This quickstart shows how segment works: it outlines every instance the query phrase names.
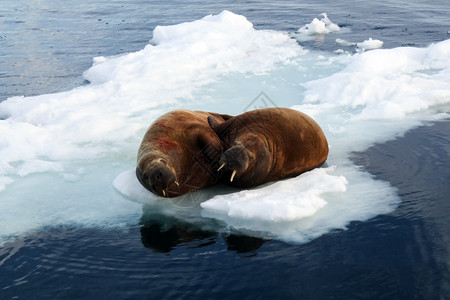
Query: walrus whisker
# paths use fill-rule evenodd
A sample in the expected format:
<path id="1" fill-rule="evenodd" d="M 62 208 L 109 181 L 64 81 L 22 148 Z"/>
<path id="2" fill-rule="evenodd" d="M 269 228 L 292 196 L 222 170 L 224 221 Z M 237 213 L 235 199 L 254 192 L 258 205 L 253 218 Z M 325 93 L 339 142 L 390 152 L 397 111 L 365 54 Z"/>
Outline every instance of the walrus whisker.
<path id="1" fill-rule="evenodd" d="M 173 182 L 179 187 L 180 186 L 178 182 L 176 181 Z"/>
<path id="2" fill-rule="evenodd" d="M 161 191 L 163 192 L 163 196 L 166 197 L 166 193 L 164 189 Z"/>
<path id="3" fill-rule="evenodd" d="M 219 171 L 226 165 L 226 164 L 227 163 L 222 163 L 222 165 L 216 170 Z"/>
<path id="4" fill-rule="evenodd" d="M 232 182 L 236 174 L 236 170 L 233 170 L 230 180 L 230 182 Z"/>

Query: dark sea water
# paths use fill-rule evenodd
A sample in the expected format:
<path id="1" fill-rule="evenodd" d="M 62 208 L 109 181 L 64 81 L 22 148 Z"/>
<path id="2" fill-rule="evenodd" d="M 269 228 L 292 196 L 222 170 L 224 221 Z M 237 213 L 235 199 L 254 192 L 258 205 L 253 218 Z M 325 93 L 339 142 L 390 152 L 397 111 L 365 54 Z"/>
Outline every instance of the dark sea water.
<path id="1" fill-rule="evenodd" d="M 402 202 L 394 212 L 376 217 L 366 222 L 351 222 L 347 229 L 329 233 L 306 244 L 295 245 L 275 240 L 266 240 L 229 233 L 220 234 L 166 217 L 155 216 L 143 206 L 143 214 L 139 222 L 124 229 L 79 228 L 70 226 L 45 228 L 7 243 L 0 248 L 0 299 L 198 299 L 450 299 L 450 183 L 450 124 L 448 120 L 413 129 L 398 139 L 371 147 L 366 151 L 353 154 L 352 160 L 378 178 L 389 182 L 397 189 Z M 449 38 L 450 22 L 450 6 L 447 1 L 380 1 L 376 3 L 361 1 L 340 2 L 336 1 L 301 1 L 223 1 L 219 4 L 202 1 L 91 1 L 81 4 L 77 1 L 17 1 L 4 0 L 0 9 L 0 101 L 12 96 L 23 95 L 27 96 L 64 91 L 85 84 L 81 74 L 90 67 L 94 56 L 103 55 L 107 56 L 140 50 L 149 42 L 155 26 L 191 21 L 227 9 L 246 16 L 258 29 L 273 29 L 293 32 L 324 11 L 340 27 L 352 29 L 343 37 L 348 40 L 361 41 L 370 37 L 383 40 L 385 48 L 410 45 L 420 48 Z M 334 39 L 303 43 L 305 48 L 327 50 L 335 49 Z"/>

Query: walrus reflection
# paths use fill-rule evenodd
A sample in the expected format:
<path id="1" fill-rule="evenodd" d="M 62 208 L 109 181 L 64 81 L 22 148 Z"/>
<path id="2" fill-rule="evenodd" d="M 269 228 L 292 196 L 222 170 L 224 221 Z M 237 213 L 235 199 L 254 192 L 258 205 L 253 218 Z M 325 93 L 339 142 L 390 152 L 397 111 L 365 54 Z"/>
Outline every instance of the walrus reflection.
<path id="1" fill-rule="evenodd" d="M 145 247 L 151 249 L 155 252 L 167 253 L 175 249 L 178 245 L 197 242 L 196 246 L 191 244 L 190 248 L 200 248 L 215 243 L 213 238 L 217 236 L 216 232 L 205 231 L 198 229 L 191 229 L 186 226 L 186 224 L 172 224 L 168 227 L 164 224 L 156 222 L 152 224 L 147 224 L 140 229 L 142 242 Z"/>
<path id="2" fill-rule="evenodd" d="M 181 245 L 186 245 L 191 249 L 201 248 L 215 244 L 220 235 L 216 231 L 203 229 L 198 226 L 169 217 L 158 217 L 153 220 L 148 220 L 140 227 L 141 239 L 144 246 L 155 252 L 164 253 L 168 253 Z M 227 244 L 227 250 L 234 251 L 241 253 L 248 253 L 256 250 L 264 244 L 265 240 L 259 238 L 236 234 L 223 234 L 222 236 Z"/>
<path id="3" fill-rule="evenodd" d="M 266 240 L 260 238 L 247 236 L 245 235 L 234 234 L 230 234 L 224 237 L 226 242 L 228 246 L 228 250 L 237 251 L 235 252 L 242 253 L 246 253 L 254 251 L 260 248 L 266 241 Z"/>

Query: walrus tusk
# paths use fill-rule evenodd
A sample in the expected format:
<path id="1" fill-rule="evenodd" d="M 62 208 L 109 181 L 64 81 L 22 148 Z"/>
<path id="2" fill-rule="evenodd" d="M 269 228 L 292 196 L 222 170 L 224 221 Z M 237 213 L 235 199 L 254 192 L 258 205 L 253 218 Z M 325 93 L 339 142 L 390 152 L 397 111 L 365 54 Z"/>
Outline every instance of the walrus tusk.
<path id="1" fill-rule="evenodd" d="M 232 182 L 236 174 L 236 170 L 233 170 L 233 172 L 230 179 L 230 182 Z"/>
<path id="2" fill-rule="evenodd" d="M 222 165 L 216 170 L 219 171 L 226 165 L 226 164 L 227 163 L 222 163 Z"/>
<path id="3" fill-rule="evenodd" d="M 163 192 L 163 196 L 166 197 L 166 193 L 164 189 L 161 191 Z"/>

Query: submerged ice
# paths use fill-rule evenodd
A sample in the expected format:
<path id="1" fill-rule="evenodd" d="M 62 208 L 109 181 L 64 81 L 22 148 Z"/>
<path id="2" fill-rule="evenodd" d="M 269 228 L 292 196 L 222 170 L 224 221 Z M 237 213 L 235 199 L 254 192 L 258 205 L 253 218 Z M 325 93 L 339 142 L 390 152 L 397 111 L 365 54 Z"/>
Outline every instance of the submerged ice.
<path id="1" fill-rule="evenodd" d="M 306 51 L 285 32 L 256 30 L 245 17 L 226 11 L 193 22 L 156 27 L 150 44 L 140 51 L 116 57 L 98 57 L 84 75 L 92 84 L 62 93 L 32 97 L 13 97 L 0 104 L 0 241 L 40 228 L 70 224 L 81 226 L 118 226 L 137 222 L 144 206 L 163 215 L 169 215 L 194 223 L 211 219 L 222 222 L 224 231 L 232 228 L 246 233 L 299 242 L 304 242 L 334 229 L 343 228 L 351 221 L 367 219 L 394 210 L 399 200 L 394 188 L 387 183 L 376 179 L 349 160 L 350 153 L 393 138 L 424 121 L 447 117 L 450 99 L 450 40 L 419 48 L 378 49 L 351 55 Z M 249 190 L 239 190 L 218 186 L 175 200 L 160 199 L 146 191 L 136 180 L 134 171 L 137 148 L 148 125 L 163 113 L 176 108 L 217 111 L 230 114 L 239 114 L 248 108 L 263 107 L 269 103 L 294 108 L 311 115 L 322 127 L 330 144 L 328 166 L 285 180 Z M 339 29 L 324 13 L 323 18 L 305 26 L 304 32 L 325 34 Z M 259 101 L 253 98 L 263 91 L 274 101 Z M 373 39 L 365 47 L 377 48 Z"/>

